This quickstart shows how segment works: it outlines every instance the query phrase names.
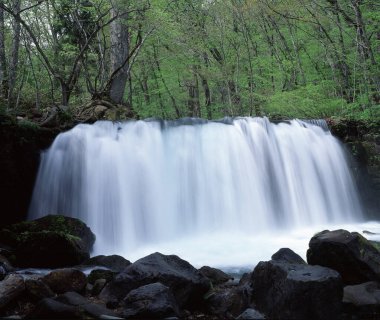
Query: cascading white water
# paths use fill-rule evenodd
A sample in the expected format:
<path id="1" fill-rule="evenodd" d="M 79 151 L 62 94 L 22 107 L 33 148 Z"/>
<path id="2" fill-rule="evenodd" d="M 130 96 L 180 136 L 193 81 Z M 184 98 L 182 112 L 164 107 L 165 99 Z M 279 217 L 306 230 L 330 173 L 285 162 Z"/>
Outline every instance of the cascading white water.
<path id="1" fill-rule="evenodd" d="M 290 231 L 315 225 L 347 222 L 361 217 L 361 211 L 354 186 L 342 147 L 325 127 L 297 120 L 286 123 L 272 124 L 265 118 L 238 118 L 222 122 L 210 122 L 198 120 L 160 121 L 132 121 L 124 123 L 98 122 L 93 125 L 79 125 L 69 131 L 58 136 L 49 150 L 43 153 L 30 210 L 30 217 L 35 218 L 48 214 L 63 214 L 81 219 L 87 223 L 97 236 L 95 251 L 102 254 L 115 253 L 131 257 L 142 247 L 157 249 L 161 243 L 171 243 L 171 248 L 182 239 L 190 239 L 188 243 L 200 251 L 209 244 L 198 240 L 211 235 L 220 234 L 218 238 L 208 238 L 205 242 L 232 241 L 240 234 L 247 238 L 269 233 L 280 234 L 282 230 Z"/>

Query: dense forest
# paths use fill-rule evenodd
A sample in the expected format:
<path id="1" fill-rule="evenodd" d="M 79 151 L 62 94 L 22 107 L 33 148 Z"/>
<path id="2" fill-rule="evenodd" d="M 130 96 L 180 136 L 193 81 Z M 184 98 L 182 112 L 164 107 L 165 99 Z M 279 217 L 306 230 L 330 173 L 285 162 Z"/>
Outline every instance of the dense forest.
<path id="1" fill-rule="evenodd" d="M 333 116 L 362 119 L 380 118 L 380 3 L 376 0 L 36 0 L 1 0 L 0 5 L 0 110 L 9 114 L 48 113 L 54 108 L 69 114 L 77 114 L 90 105 L 123 106 L 124 115 L 138 118 L 157 117 L 169 119 L 189 116 L 213 119 L 225 116 L 256 115 L 260 116 L 317 118 Z"/>

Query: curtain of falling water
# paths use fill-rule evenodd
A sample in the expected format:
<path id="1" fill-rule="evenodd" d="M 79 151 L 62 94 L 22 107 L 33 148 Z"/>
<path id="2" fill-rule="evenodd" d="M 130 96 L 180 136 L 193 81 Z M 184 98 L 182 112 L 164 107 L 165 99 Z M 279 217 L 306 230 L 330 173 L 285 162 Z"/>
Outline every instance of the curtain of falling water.
<path id="1" fill-rule="evenodd" d="M 272 124 L 265 118 L 238 118 L 223 122 L 209 122 L 200 120 L 156 121 L 133 121 L 124 123 L 98 122 L 93 125 L 79 125 L 69 131 L 58 136 L 49 150 L 43 153 L 30 210 L 30 219 L 49 214 L 60 214 L 80 218 L 88 224 L 97 236 L 97 251 L 104 253 L 133 250 L 142 245 L 176 239 L 187 235 L 194 236 L 210 232 L 236 232 L 255 234 L 268 230 L 289 229 L 317 224 L 345 222 L 360 218 L 361 212 L 356 193 L 342 147 L 323 125 L 295 120 L 286 123 Z"/>

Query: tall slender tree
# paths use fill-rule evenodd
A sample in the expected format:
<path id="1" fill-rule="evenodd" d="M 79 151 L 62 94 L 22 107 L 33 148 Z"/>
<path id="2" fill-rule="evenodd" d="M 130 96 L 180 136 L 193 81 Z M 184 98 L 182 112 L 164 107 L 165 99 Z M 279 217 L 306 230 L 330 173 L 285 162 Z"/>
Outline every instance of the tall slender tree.
<path id="1" fill-rule="evenodd" d="M 0 97 L 5 98 L 7 97 L 8 93 L 8 83 L 7 66 L 7 62 L 5 48 L 5 28 L 4 15 L 4 11 L 0 6 Z"/>

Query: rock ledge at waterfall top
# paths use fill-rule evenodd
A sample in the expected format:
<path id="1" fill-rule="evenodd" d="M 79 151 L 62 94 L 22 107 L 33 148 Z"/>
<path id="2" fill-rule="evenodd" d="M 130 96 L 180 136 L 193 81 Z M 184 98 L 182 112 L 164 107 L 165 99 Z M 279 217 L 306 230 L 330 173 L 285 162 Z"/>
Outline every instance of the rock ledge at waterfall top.
<path id="1" fill-rule="evenodd" d="M 5 227 L 0 232 L 0 243 L 10 247 L 11 253 L 10 257 L 11 261 L 15 266 L 22 267 L 49 268 L 65 267 L 70 266 L 77 265 L 89 258 L 89 254 L 95 241 L 95 236 L 91 231 L 84 223 L 77 219 L 58 215 L 49 215 L 42 218 L 31 221 L 27 221 Z"/>

